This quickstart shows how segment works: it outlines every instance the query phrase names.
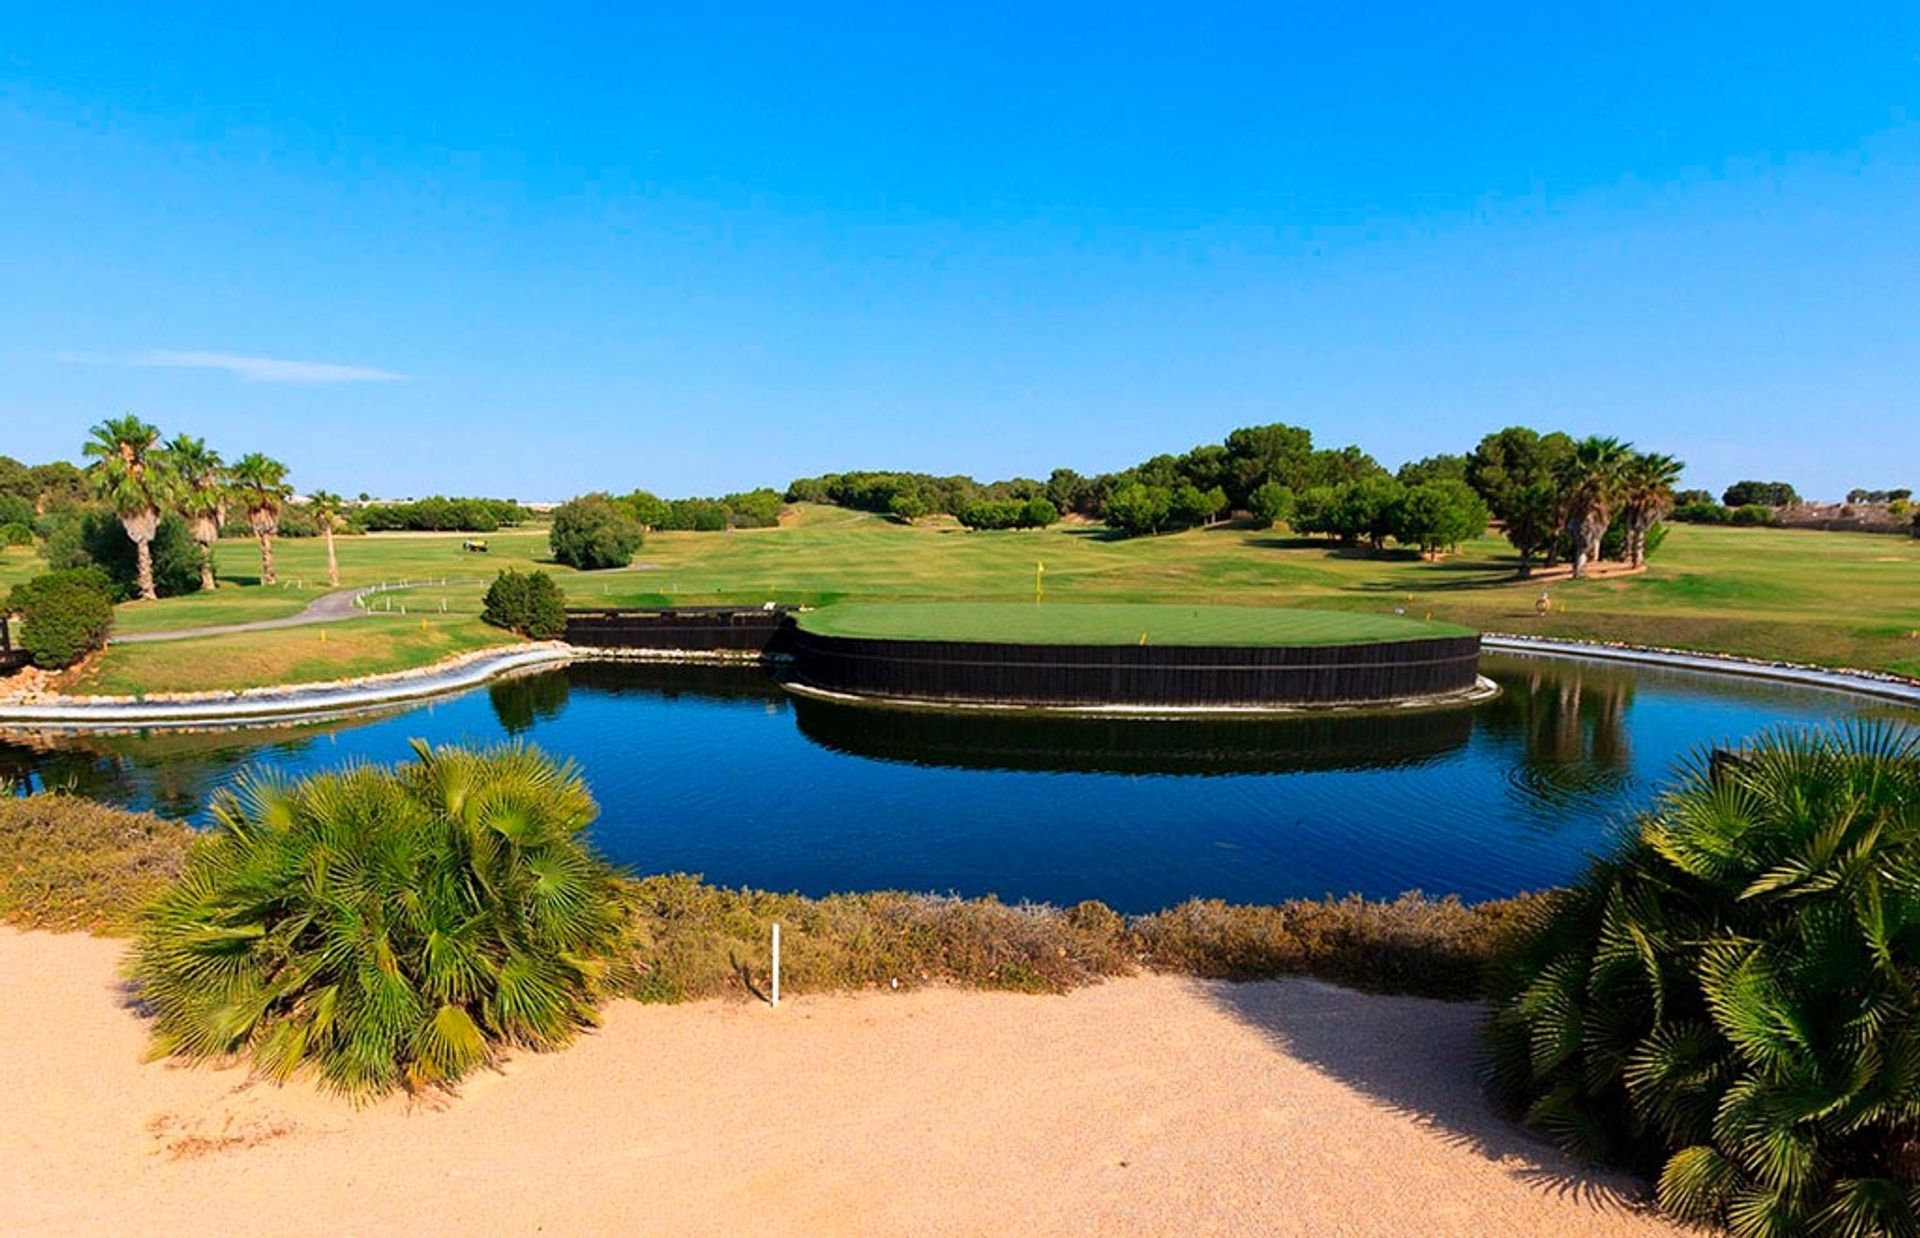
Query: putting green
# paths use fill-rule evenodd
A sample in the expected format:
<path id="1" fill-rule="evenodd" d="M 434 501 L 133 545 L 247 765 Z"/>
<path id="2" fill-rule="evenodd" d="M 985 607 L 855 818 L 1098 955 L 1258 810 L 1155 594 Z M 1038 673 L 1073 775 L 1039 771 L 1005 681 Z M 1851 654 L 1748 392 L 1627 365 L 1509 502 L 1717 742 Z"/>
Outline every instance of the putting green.
<path id="1" fill-rule="evenodd" d="M 916 602 L 887 603 L 835 603 L 797 616 L 801 630 L 825 636 L 870 639 L 1061 645 L 1140 645 L 1247 647 L 1349 645 L 1470 636 L 1473 629 L 1399 616 L 1230 605 Z"/>

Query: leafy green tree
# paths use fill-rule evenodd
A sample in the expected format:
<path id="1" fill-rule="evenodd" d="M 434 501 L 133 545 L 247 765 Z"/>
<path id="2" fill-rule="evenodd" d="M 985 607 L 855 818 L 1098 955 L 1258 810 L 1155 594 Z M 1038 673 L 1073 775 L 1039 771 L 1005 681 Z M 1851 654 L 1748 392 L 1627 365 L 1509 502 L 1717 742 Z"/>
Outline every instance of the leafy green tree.
<path id="1" fill-rule="evenodd" d="M 1343 484 L 1336 488 L 1333 504 L 1325 518 L 1330 530 L 1350 545 L 1363 540 L 1376 552 L 1384 549 L 1386 540 L 1394 531 L 1398 507 L 1405 493 L 1404 488 L 1390 476 L 1382 473 Z"/>
<path id="2" fill-rule="evenodd" d="M 1292 491 L 1277 481 L 1266 481 L 1254 489 L 1247 499 L 1247 509 L 1263 526 L 1271 527 L 1285 520 L 1292 514 L 1294 507 L 1294 497 Z"/>
<path id="3" fill-rule="evenodd" d="M 1750 480 L 1743 480 L 1732 485 L 1723 493 L 1722 500 L 1725 505 L 1731 508 L 1750 506 L 1783 507 L 1799 503 L 1799 496 L 1794 487 L 1787 483 L 1776 481 L 1770 482 Z"/>
<path id="4" fill-rule="evenodd" d="M 1229 433 L 1224 444 L 1229 463 L 1223 484 L 1231 505 L 1245 508 L 1253 491 L 1266 482 L 1277 482 L 1296 491 L 1309 484 L 1309 463 L 1313 450 L 1311 432 L 1303 428 L 1278 423 L 1237 429 Z"/>
<path id="5" fill-rule="evenodd" d="M 1535 556 L 1544 550 L 1550 553 L 1567 525 L 1562 482 L 1564 470 L 1573 453 L 1573 440 L 1558 432 L 1543 435 L 1527 427 L 1514 426 L 1486 435 L 1467 459 L 1467 480 L 1486 501 L 1494 516 L 1502 522 L 1504 536 L 1520 555 L 1520 576 L 1531 576 Z"/>
<path id="6" fill-rule="evenodd" d="M 1324 534 L 1339 537 L 1335 516 L 1339 498 L 1339 490 L 1330 486 L 1315 486 L 1296 495 L 1293 514 L 1289 522 L 1295 532 L 1305 534 Z"/>
<path id="7" fill-rule="evenodd" d="M 1484 533 L 1492 516 L 1484 500 L 1465 481 L 1443 478 L 1409 487 L 1393 510 L 1394 538 L 1403 544 L 1416 546 L 1429 557 Z"/>
<path id="8" fill-rule="evenodd" d="M 34 483 L 31 472 L 21 461 L 5 455 L 0 455 L 0 498 L 13 498 L 25 504 L 30 512 L 37 497 L 37 488 Z"/>
<path id="9" fill-rule="evenodd" d="M 150 546 L 164 510 L 171 504 L 174 482 L 164 453 L 157 448 L 160 431 L 130 414 L 93 426 L 91 439 L 83 446 L 83 453 L 94 461 L 88 471 L 95 494 L 109 505 L 136 548 L 138 595 L 142 600 L 157 600 Z"/>
<path id="10" fill-rule="evenodd" d="M 0 524 L 25 526 L 31 531 L 36 519 L 36 515 L 30 502 L 12 493 L 0 493 Z"/>
<path id="11" fill-rule="evenodd" d="M 889 514 L 902 522 L 910 524 L 928 514 L 926 504 L 917 494 L 907 493 L 895 494 L 889 502 Z"/>
<path id="12" fill-rule="evenodd" d="M 1442 480 L 1467 481 L 1469 457 L 1455 454 L 1440 454 L 1403 464 L 1396 474 L 1396 479 L 1405 487 L 1412 488 L 1429 482 Z"/>
<path id="13" fill-rule="evenodd" d="M 558 640 L 565 636 L 566 618 L 564 593 L 549 574 L 537 570 L 524 573 L 506 568 L 497 575 L 484 596 L 482 618 L 488 624 L 514 631 L 537 640 Z"/>
<path id="14" fill-rule="evenodd" d="M 97 567 L 63 569 L 41 575 L 13 587 L 6 601 L 5 611 L 21 618 L 18 644 L 31 655 L 35 665 L 46 670 L 63 670 L 105 645 L 113 620 L 113 603 L 107 576 Z"/>
<path id="15" fill-rule="evenodd" d="M 1021 522 L 1023 527 L 1034 528 L 1045 528 L 1058 522 L 1060 513 L 1056 506 L 1047 498 L 1042 495 L 1035 495 L 1026 501 Z"/>
<path id="16" fill-rule="evenodd" d="M 284 464 L 257 452 L 245 454 L 232 466 L 230 477 L 235 498 L 246 511 L 249 526 L 259 543 L 262 567 L 261 584 L 270 586 L 277 583 L 273 555 L 273 538 L 278 531 L 282 510 L 293 492 L 287 481 L 288 469 Z"/>
<path id="17" fill-rule="evenodd" d="M 1187 481 L 1174 486 L 1169 494 L 1167 523 L 1169 527 L 1186 528 L 1207 524 L 1227 505 L 1227 498 L 1219 487 L 1204 491 Z"/>
<path id="18" fill-rule="evenodd" d="M 1548 913 L 1509 950 L 1497 974 L 1490 1037 L 1499 1091 L 1530 1123 L 1578 1153 L 1658 1173 L 1660 1203 L 1684 1219 L 1726 1226 L 1738 1235 L 1915 1233 L 1920 1222 L 1920 895 L 1920 738 L 1896 728 L 1870 725 L 1837 732 L 1775 733 L 1734 753 L 1703 753 L 1689 764 L 1619 851 L 1547 904 Z"/>
<path id="19" fill-rule="evenodd" d="M 665 528 L 672 516 L 671 506 L 668 502 L 645 490 L 636 490 L 620 501 L 629 511 L 635 521 L 645 529 L 650 530 Z"/>
<path id="20" fill-rule="evenodd" d="M 625 509 L 603 493 L 593 493 L 572 499 L 555 509 L 549 535 L 550 547 L 557 561 L 580 570 L 596 570 L 628 566 L 643 542 L 642 528 Z"/>
<path id="21" fill-rule="evenodd" d="M 1157 533 L 1167 525 L 1171 506 L 1171 491 L 1163 487 L 1150 487 L 1138 482 L 1130 482 L 1115 490 L 1105 506 L 1104 519 L 1109 526 L 1129 536 Z"/>
<path id="22" fill-rule="evenodd" d="M 45 464 L 33 466 L 28 470 L 36 491 L 34 499 L 36 513 L 44 515 L 50 512 L 74 508 L 88 502 L 93 492 L 87 474 L 68 461 L 56 461 Z"/>
<path id="23" fill-rule="evenodd" d="M 244 1054 L 265 1077 L 283 1080 L 308 1067 L 330 1087 L 354 1097 L 451 1085 L 510 1045 L 546 1050 L 562 1045 L 593 1019 L 596 1002 L 631 975 L 615 874 L 581 839 L 597 810 L 576 770 L 519 746 L 478 753 L 416 744 L 417 762 L 390 768 L 365 766 L 288 783 L 266 774 L 215 797 L 212 834 L 192 851 L 180 881 L 145 911 L 130 968 L 142 1001 L 152 1010 L 156 1049 L 196 1059 Z"/>

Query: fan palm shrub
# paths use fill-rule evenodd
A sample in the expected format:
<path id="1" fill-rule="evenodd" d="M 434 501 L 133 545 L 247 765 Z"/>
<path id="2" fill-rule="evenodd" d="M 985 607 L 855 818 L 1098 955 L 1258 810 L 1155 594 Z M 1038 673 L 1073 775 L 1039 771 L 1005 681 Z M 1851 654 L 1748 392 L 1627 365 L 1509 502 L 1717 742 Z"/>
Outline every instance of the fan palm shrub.
<path id="1" fill-rule="evenodd" d="M 629 977 L 622 950 L 627 924 L 616 874 L 580 838 L 597 809 L 575 769 L 521 746 L 476 752 L 416 744 L 418 761 L 394 767 L 361 766 L 292 783 L 264 776 L 219 797 L 213 806 L 214 832 L 196 847 L 178 884 L 143 911 L 131 975 L 154 1015 L 155 1052 L 197 1058 L 244 1055 L 262 1075 L 281 1080 L 308 1066 L 333 1089 L 356 1097 L 451 1084 L 510 1044 L 544 1050 L 560 1045 L 594 1019 L 596 1000 Z"/>
<path id="2" fill-rule="evenodd" d="M 1558 897 L 1497 970 L 1490 1034 L 1495 1087 L 1535 1125 L 1574 1151 L 1657 1173 L 1661 1204 L 1686 1219 L 1723 1224 L 1739 1235 L 1920 1233 L 1920 743 L 1910 731 L 1869 723 L 1841 731 L 1774 732 L 1738 753 L 1703 754 L 1692 761 L 1619 850 Z"/>

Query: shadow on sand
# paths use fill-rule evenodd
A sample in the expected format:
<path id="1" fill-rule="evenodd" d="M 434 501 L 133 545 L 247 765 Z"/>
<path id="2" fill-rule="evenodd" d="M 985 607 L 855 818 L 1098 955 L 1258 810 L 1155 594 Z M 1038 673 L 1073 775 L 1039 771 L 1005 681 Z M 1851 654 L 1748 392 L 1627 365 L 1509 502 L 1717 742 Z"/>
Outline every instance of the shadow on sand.
<path id="1" fill-rule="evenodd" d="M 1436 1133 L 1449 1145 L 1470 1149 L 1536 1189 L 1580 1203 L 1601 1213 L 1647 1212 L 1651 1207 L 1646 1185 L 1632 1176 L 1584 1166 L 1497 1114 L 1482 1089 L 1479 1032 L 1482 1008 L 1475 1004 L 1367 994 L 1308 979 L 1248 983 L 1206 982 L 1203 991 L 1216 1005 L 1269 1038 L 1283 1052 Z"/>

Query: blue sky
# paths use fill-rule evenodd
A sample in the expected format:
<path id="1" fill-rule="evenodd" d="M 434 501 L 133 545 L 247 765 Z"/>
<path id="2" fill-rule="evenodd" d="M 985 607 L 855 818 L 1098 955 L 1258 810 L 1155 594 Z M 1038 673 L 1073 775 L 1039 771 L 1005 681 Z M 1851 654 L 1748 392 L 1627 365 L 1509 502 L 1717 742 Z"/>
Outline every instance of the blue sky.
<path id="1" fill-rule="evenodd" d="M 1693 485 L 1779 475 L 1818 495 L 1920 480 L 1920 7 L 1748 5 L 1228 6 L 754 6 L 332 6 L 319 18 L 262 6 L 12 6 L 0 19 L 0 452 L 31 460 L 74 455 L 89 423 L 123 410 L 289 461 L 300 486 L 383 493 L 483 492 L 544 499 L 596 488 L 712 493 L 848 466 L 1036 476 L 1061 463 L 1096 472 L 1272 419 L 1307 425 L 1328 445 L 1357 441 L 1390 466 L 1515 422 L 1620 435 L 1688 459 Z"/>

